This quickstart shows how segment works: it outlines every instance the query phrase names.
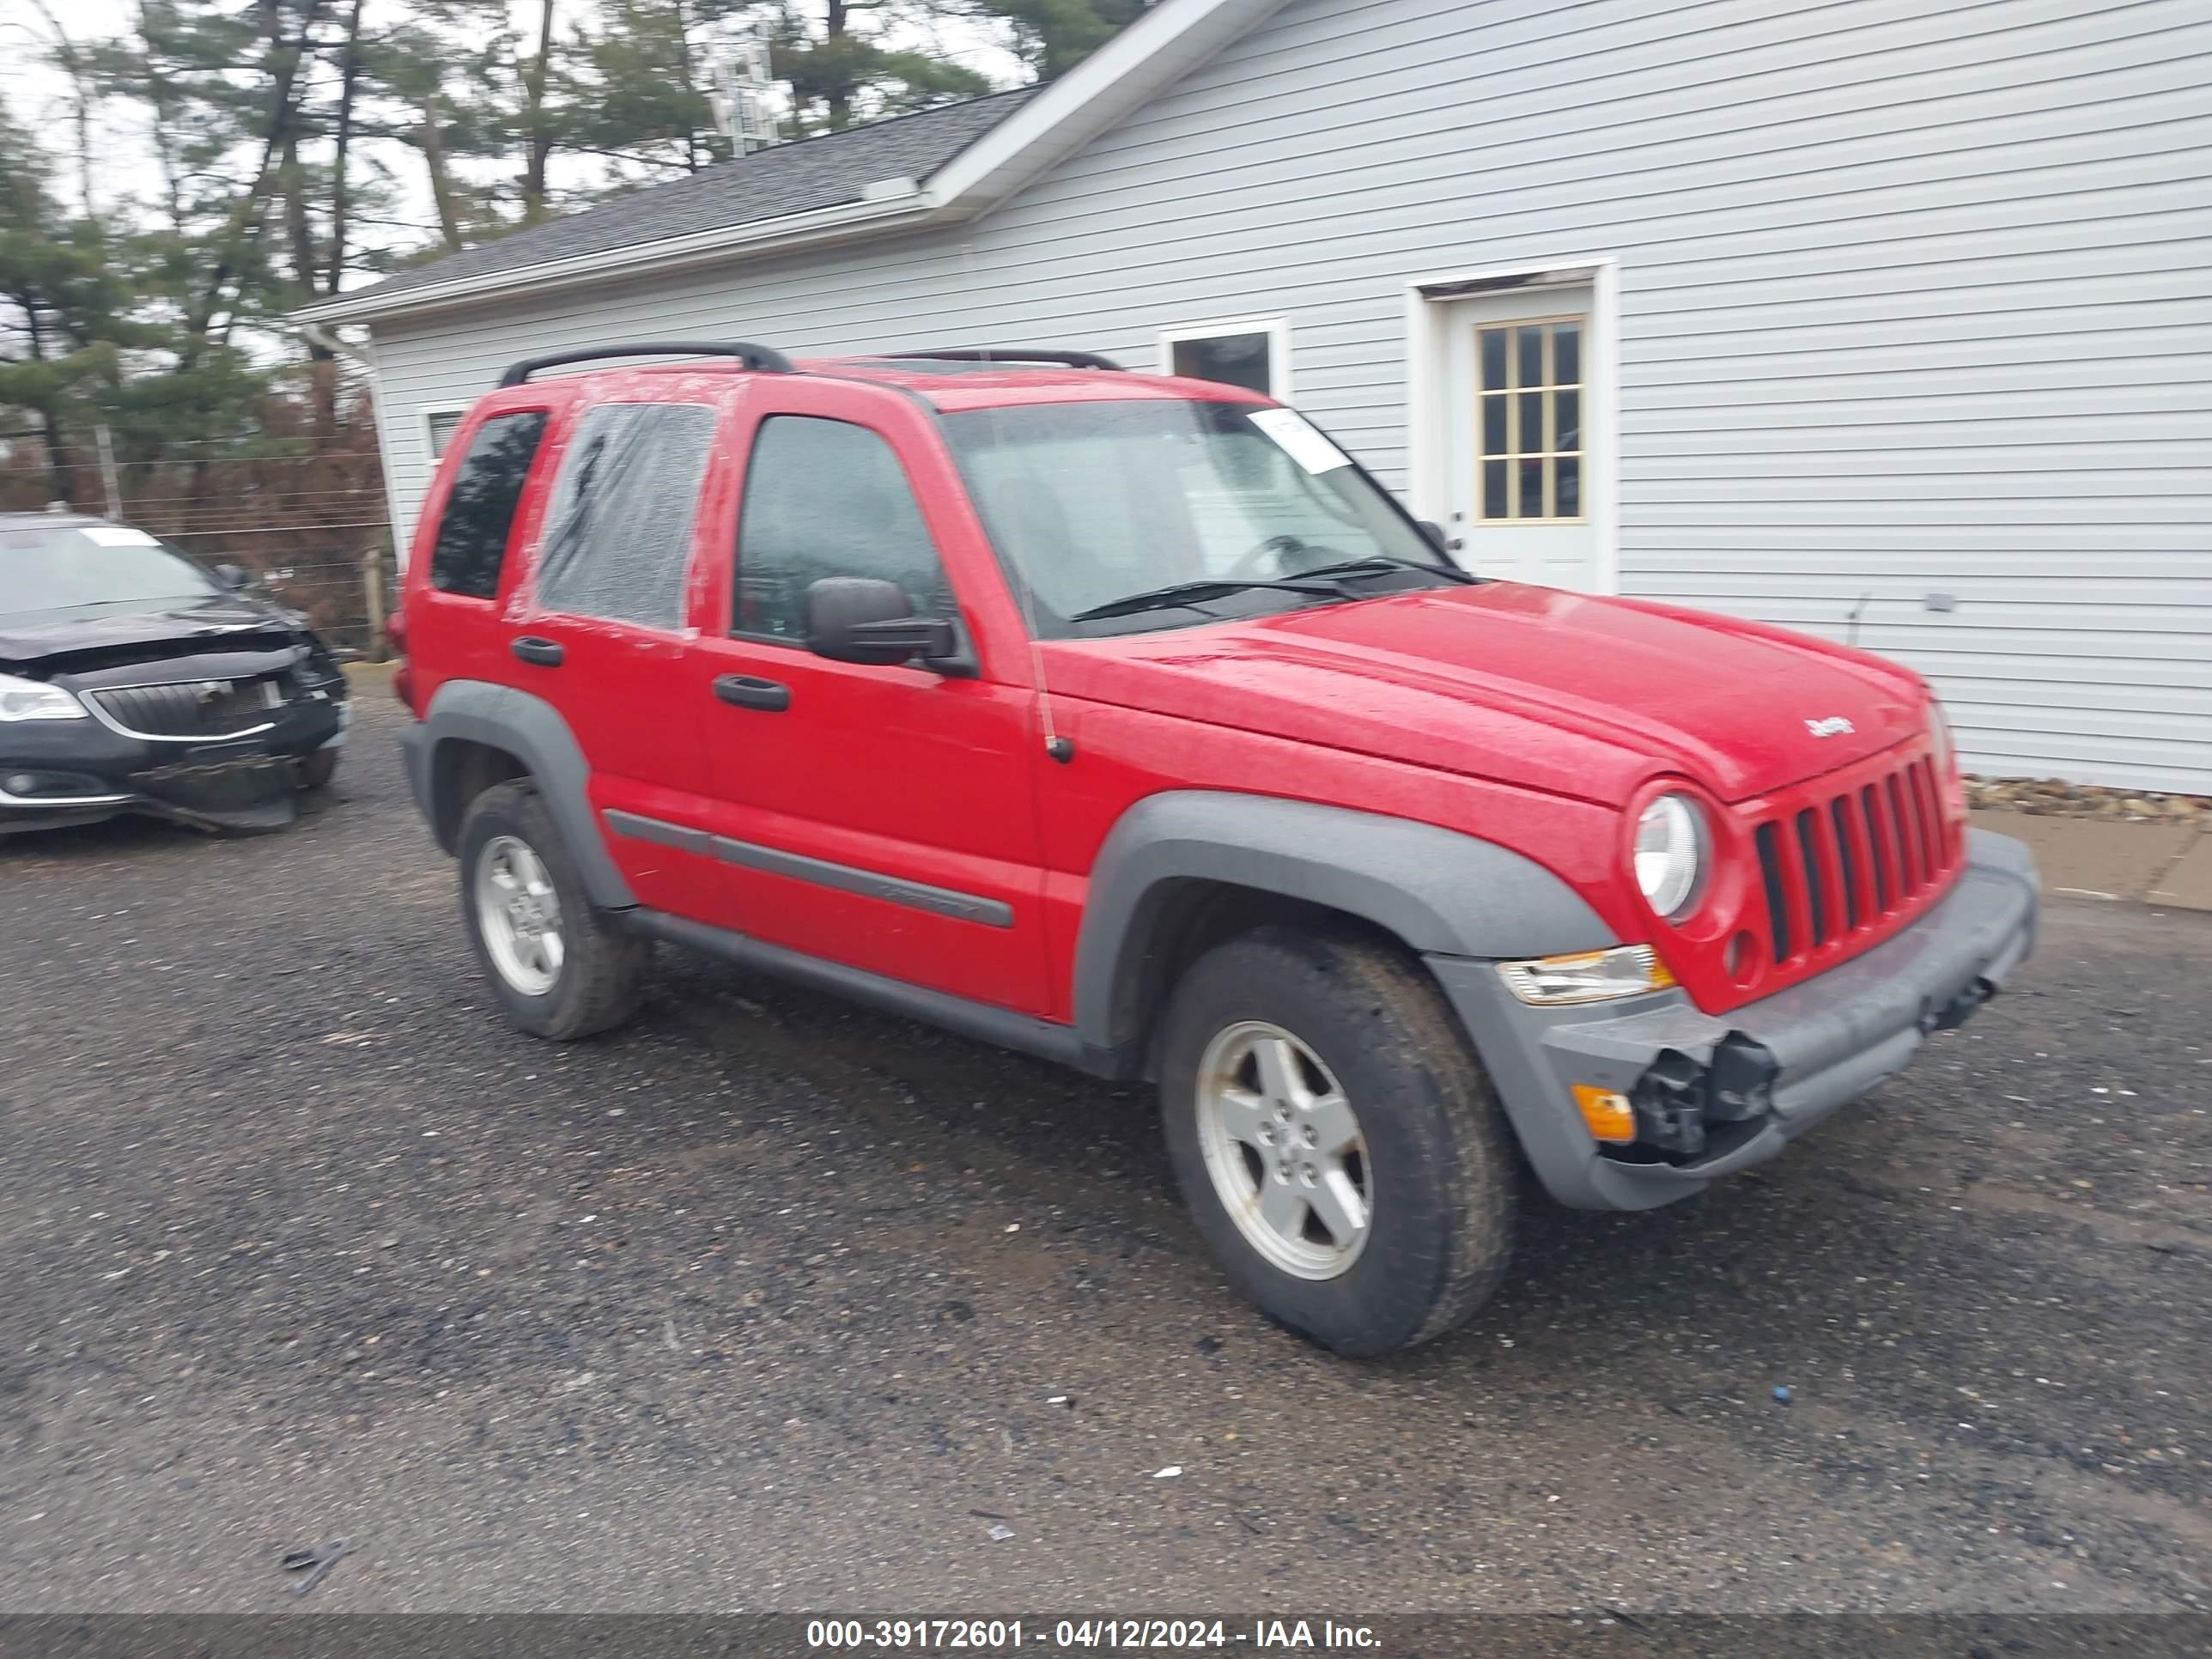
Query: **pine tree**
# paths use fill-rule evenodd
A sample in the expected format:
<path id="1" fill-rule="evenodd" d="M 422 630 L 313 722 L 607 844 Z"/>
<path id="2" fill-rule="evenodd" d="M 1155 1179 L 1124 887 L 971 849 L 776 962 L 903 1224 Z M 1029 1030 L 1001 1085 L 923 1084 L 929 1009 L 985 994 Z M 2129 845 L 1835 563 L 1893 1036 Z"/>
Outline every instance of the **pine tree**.
<path id="1" fill-rule="evenodd" d="M 121 313 L 131 298 L 128 287 L 109 266 L 104 228 L 92 220 L 66 221 L 51 191 L 52 166 L 3 106 L 0 105 L 0 410 L 12 410 L 41 442 L 51 499 L 72 499 L 70 445 L 97 407 L 99 389 L 118 379 L 119 349 L 139 333 Z"/>
<path id="2" fill-rule="evenodd" d="M 1150 8 L 1151 0 L 947 0 L 942 9 L 948 13 L 1000 22 L 1009 30 L 1013 49 L 1038 80 L 1051 80 L 1065 73 Z"/>
<path id="3" fill-rule="evenodd" d="M 818 0 L 816 7 L 788 1 L 776 6 L 742 8 L 770 40 L 773 75 L 790 87 L 795 121 L 802 133 L 831 130 L 981 94 L 992 89 L 988 77 L 949 59 L 890 44 L 896 24 L 905 20 L 899 8 L 885 0 Z"/>

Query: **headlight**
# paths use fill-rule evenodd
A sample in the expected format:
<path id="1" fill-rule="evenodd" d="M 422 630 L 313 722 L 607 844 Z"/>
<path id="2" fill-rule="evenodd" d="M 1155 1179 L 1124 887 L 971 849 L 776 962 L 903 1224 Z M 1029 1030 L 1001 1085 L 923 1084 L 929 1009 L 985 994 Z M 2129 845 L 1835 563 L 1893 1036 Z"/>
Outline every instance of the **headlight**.
<path id="1" fill-rule="evenodd" d="M 1667 988 L 1677 982 L 1649 945 L 1632 945 L 1597 951 L 1498 963 L 1497 968 L 1508 989 L 1521 1001 L 1536 1006 L 1561 1006 L 1603 1000 Z"/>
<path id="2" fill-rule="evenodd" d="M 1644 896 L 1658 915 L 1673 921 L 1686 910 L 1698 893 L 1703 872 L 1705 836 L 1699 811 L 1686 796 L 1669 794 L 1655 799 L 1644 811 L 1638 823 L 1633 855 L 1634 874 Z"/>
<path id="3" fill-rule="evenodd" d="M 0 673 L 0 722 L 86 718 L 88 712 L 76 696 L 62 688 Z"/>

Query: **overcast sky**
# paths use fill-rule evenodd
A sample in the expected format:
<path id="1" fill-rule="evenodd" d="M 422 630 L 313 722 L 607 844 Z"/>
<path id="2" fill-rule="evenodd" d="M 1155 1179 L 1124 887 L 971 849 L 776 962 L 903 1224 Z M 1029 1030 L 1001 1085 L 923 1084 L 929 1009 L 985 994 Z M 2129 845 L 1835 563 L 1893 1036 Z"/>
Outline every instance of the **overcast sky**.
<path id="1" fill-rule="evenodd" d="M 67 109 L 67 80 L 39 61 L 51 36 L 38 8 L 28 0 L 0 0 L 0 93 L 15 118 L 36 136 L 63 123 Z M 94 179 L 95 190 L 108 192 L 143 189 L 149 177 L 143 133 L 118 110 L 106 111 L 97 131 L 96 154 L 102 164 Z M 121 30 L 131 9 L 125 0 L 49 0 L 49 9 L 77 40 L 94 39 Z M 66 143 L 54 144 L 58 155 L 67 151 Z M 112 190 L 103 181 L 107 174 L 114 179 Z"/>

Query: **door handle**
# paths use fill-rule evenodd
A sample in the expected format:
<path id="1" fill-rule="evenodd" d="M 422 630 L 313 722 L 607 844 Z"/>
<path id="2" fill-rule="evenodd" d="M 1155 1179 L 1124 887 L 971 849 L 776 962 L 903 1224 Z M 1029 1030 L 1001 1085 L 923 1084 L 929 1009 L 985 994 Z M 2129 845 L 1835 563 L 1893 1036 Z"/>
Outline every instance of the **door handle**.
<path id="1" fill-rule="evenodd" d="M 557 642 L 536 636 L 520 636 L 510 642 L 513 655 L 525 662 L 548 667 L 561 665 L 564 659 L 564 648 Z"/>
<path id="2" fill-rule="evenodd" d="M 714 694 L 719 700 L 733 706 L 771 712 L 783 712 L 790 708 L 791 694 L 788 685 L 762 678 L 746 675 L 730 674 L 719 677 L 713 683 Z"/>

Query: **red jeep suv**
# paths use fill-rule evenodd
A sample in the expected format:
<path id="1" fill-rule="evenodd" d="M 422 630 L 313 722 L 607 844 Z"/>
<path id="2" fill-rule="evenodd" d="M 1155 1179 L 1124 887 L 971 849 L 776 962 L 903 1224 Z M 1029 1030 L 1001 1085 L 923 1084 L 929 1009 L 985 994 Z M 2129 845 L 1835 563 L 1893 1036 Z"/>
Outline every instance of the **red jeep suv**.
<path id="1" fill-rule="evenodd" d="M 934 351 L 795 364 L 767 347 L 616 345 L 520 363 L 466 417 L 428 495 L 405 582 L 405 753 L 417 802 L 459 867 L 463 917 L 494 992 L 517 1025 L 554 1040 L 606 1030 L 635 1006 L 653 941 L 672 941 L 1116 1080 L 1156 1079 L 1176 1175 L 1221 1267 L 1270 1316 L 1342 1353 L 1375 1355 L 1452 1329 L 1489 1296 L 1507 1263 L 1520 1159 L 1566 1204 L 1632 1210 L 1674 1201 L 1758 1162 L 1903 1066 L 1927 1035 L 1966 1018 L 2030 951 L 2037 917 L 2033 867 L 2018 843 L 1969 829 L 1942 712 L 1916 674 L 1870 655 L 1748 622 L 1473 577 L 1331 440 L 1291 410 L 1231 386 L 1127 373 L 1082 352 Z M 538 370 L 598 360 L 629 363 L 535 380 Z"/>

